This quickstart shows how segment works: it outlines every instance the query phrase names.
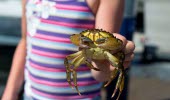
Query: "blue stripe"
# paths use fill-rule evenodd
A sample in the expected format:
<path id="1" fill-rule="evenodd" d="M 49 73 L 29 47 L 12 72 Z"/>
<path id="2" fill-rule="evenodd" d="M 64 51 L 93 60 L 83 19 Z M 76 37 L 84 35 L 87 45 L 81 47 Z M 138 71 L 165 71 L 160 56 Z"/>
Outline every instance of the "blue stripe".
<path id="1" fill-rule="evenodd" d="M 64 92 L 66 93 L 52 93 L 40 90 L 32 86 L 31 88 L 32 88 L 40 92 L 51 95 L 60 96 L 77 96 L 79 94 L 77 93 L 73 93 L 75 92 L 70 93 Z M 89 95 L 97 93 L 101 92 L 100 91 L 100 89 L 97 89 L 97 90 L 86 92 L 81 92 L 82 95 Z M 80 88 L 79 86 L 79 90 L 82 90 Z M 62 88 L 63 88 L 63 87 L 62 86 Z M 69 88 L 70 88 L 70 87 L 69 86 Z M 60 90 L 61 90 L 61 89 L 60 88 Z M 73 90 L 72 89 L 72 91 L 73 91 Z"/>

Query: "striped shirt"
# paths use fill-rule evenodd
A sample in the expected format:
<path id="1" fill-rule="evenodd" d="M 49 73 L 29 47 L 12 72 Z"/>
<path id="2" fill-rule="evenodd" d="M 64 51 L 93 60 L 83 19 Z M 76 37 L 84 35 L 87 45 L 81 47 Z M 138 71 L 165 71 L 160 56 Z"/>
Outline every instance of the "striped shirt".
<path id="1" fill-rule="evenodd" d="M 27 24 L 27 53 L 25 69 L 25 94 L 33 99 L 44 100 L 66 100 L 73 99 L 73 100 L 77 99 L 90 100 L 100 94 L 100 89 L 102 84 L 93 79 L 89 68 L 84 65 L 80 66 L 77 70 L 78 84 L 79 89 L 82 95 L 80 97 L 76 90 L 72 90 L 67 82 L 66 77 L 66 72 L 64 64 L 63 64 L 65 56 L 73 53 L 78 51 L 78 47 L 72 44 L 69 39 L 70 35 L 74 34 L 79 33 L 84 30 L 94 28 L 95 23 L 94 16 L 91 10 L 87 4 L 85 0 L 27 0 L 26 8 Z"/>

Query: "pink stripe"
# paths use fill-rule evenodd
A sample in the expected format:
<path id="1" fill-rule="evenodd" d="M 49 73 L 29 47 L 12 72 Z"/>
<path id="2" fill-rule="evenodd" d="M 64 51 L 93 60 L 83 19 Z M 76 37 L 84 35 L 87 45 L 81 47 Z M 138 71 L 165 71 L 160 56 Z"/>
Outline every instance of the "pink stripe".
<path id="1" fill-rule="evenodd" d="M 68 55 L 62 55 L 54 53 L 47 52 L 38 50 L 32 49 L 32 53 L 44 56 L 56 58 L 64 58 Z"/>
<path id="2" fill-rule="evenodd" d="M 42 2 L 39 0 L 34 3 L 36 4 L 40 4 Z"/>
<path id="3" fill-rule="evenodd" d="M 37 33 L 35 36 L 35 37 L 48 40 L 59 42 L 71 43 L 70 39 L 62 38 L 51 36 L 40 34 Z"/>
<path id="4" fill-rule="evenodd" d="M 89 8 L 80 6 L 75 6 L 71 5 L 73 6 L 69 5 L 65 5 L 57 4 L 55 7 L 59 9 L 73 10 L 82 11 L 86 12 L 90 12 Z"/>
<path id="5" fill-rule="evenodd" d="M 80 24 L 76 24 L 63 22 L 52 21 L 50 20 L 41 19 L 41 22 L 52 24 L 64 26 L 75 28 L 85 28 L 89 29 L 93 27 L 95 26 L 93 25 L 89 24 L 91 25 Z"/>
<path id="6" fill-rule="evenodd" d="M 70 87 L 68 83 L 67 82 L 63 82 L 59 83 L 60 82 L 56 83 L 58 82 L 53 82 L 42 80 L 37 79 L 33 77 L 29 74 L 30 79 L 34 82 L 45 85 L 49 86 L 60 87 Z M 92 81 L 90 82 L 78 82 L 77 85 L 80 86 L 87 86 L 97 84 L 99 83 L 96 81 Z M 72 86 L 74 86 L 73 83 Z"/>
<path id="7" fill-rule="evenodd" d="M 50 68 L 45 67 L 41 66 L 38 65 L 30 62 L 29 64 L 33 67 L 37 69 L 46 71 L 55 72 L 66 72 L 66 70 L 64 69 Z M 89 68 L 88 67 L 84 67 L 82 68 L 78 68 L 77 71 L 89 71 Z"/>
<path id="8" fill-rule="evenodd" d="M 52 99 L 56 99 L 65 100 L 69 98 L 70 100 L 70 98 L 75 99 L 87 98 L 87 96 L 82 96 L 84 95 L 78 96 L 80 95 L 72 96 L 57 96 L 43 93 L 36 90 L 32 88 L 32 91 L 36 93 L 45 97 L 52 98 Z M 98 95 L 100 95 L 100 92 L 98 92 L 98 93 L 90 95 L 88 95 L 89 100 L 90 99 L 93 98 Z"/>

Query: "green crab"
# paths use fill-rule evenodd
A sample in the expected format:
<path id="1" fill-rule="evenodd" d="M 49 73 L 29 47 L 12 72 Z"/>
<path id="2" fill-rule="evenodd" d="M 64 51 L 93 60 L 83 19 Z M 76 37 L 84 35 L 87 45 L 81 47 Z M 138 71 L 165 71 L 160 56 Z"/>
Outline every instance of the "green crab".
<path id="1" fill-rule="evenodd" d="M 109 61 L 111 65 L 115 67 L 115 70 L 112 71 L 112 75 L 110 76 L 110 80 L 104 85 L 105 87 L 109 85 L 112 80 L 119 74 L 118 79 L 114 92 L 112 96 L 113 97 L 119 88 L 119 94 L 117 98 L 118 99 L 123 89 L 124 85 L 125 71 L 123 65 L 123 61 L 125 57 L 124 53 L 121 51 L 118 52 L 114 54 L 111 53 L 112 51 L 119 50 L 122 48 L 123 42 L 112 34 L 101 29 L 91 29 L 89 30 L 82 31 L 80 34 L 73 34 L 70 38 L 71 42 L 75 45 L 80 47 L 81 49 L 77 52 L 73 54 L 66 56 L 64 63 L 66 67 L 66 74 L 67 80 L 70 86 L 73 88 L 71 82 L 71 74 L 72 76 L 74 85 L 79 95 L 81 95 L 78 89 L 77 82 L 77 75 L 76 70 L 81 64 L 85 64 L 91 69 L 93 69 L 97 71 L 100 71 L 100 69 L 94 67 L 91 63 L 92 60 L 107 60 Z"/>

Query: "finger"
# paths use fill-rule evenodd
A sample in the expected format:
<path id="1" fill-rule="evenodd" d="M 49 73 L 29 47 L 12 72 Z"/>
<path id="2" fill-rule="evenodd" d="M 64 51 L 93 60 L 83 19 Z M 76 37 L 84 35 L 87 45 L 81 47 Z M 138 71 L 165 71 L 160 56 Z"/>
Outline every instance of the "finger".
<path id="1" fill-rule="evenodd" d="M 125 47 L 127 43 L 127 39 L 123 36 L 122 35 L 117 33 L 113 33 L 114 36 L 119 39 L 122 40 L 123 44 L 122 47 Z"/>
<path id="2" fill-rule="evenodd" d="M 134 52 L 135 46 L 134 42 L 130 41 L 127 41 L 127 43 L 124 50 L 124 53 L 127 54 Z"/>
<path id="3" fill-rule="evenodd" d="M 123 61 L 132 61 L 134 57 L 134 53 L 130 53 L 125 55 L 125 60 Z"/>

